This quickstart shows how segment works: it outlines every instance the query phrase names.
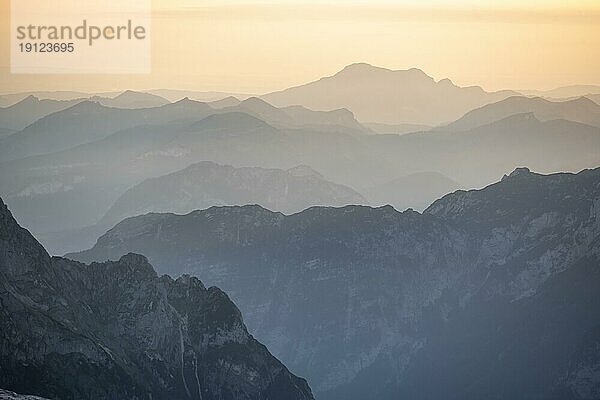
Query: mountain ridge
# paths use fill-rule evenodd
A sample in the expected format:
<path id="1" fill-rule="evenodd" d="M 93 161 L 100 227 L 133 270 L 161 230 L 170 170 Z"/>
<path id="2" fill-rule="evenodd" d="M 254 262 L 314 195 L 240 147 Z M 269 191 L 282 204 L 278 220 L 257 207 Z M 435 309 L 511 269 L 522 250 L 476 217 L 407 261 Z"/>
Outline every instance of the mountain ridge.
<path id="1" fill-rule="evenodd" d="M 406 70 L 392 70 L 363 63 L 356 63 L 348 66 L 333 75 L 305 84 L 266 94 L 260 97 L 277 106 L 302 105 L 315 110 L 328 110 L 340 108 L 347 108 L 353 112 L 359 121 L 366 123 L 376 123 L 395 124 L 406 123 L 430 125 L 436 125 L 456 119 L 471 109 L 516 94 L 512 91 L 486 92 L 478 86 L 458 87 L 448 79 L 436 81 L 419 69 L 413 68 Z"/>
<path id="2" fill-rule="evenodd" d="M 600 321 L 593 311 L 599 305 L 592 294 L 600 287 L 599 252 L 595 244 L 600 236 L 600 168 L 572 174 L 539 175 L 522 168 L 514 171 L 503 180 L 479 190 L 457 191 L 433 203 L 422 214 L 411 210 L 399 212 L 388 206 L 313 207 L 287 217 L 258 206 L 224 207 L 199 210 L 187 215 L 155 214 L 126 219 L 100 237 L 92 249 L 67 256 L 84 261 L 111 259 L 126 251 L 145 252 L 160 269 L 200 275 L 205 281 L 221 285 L 240 303 L 250 330 L 293 369 L 305 375 L 320 399 L 363 399 L 370 396 L 387 400 L 404 396 L 410 398 L 439 399 L 446 386 L 444 398 L 490 398 L 495 391 L 504 398 L 527 397 L 575 399 L 578 393 L 600 393 L 600 387 L 592 381 L 576 380 L 589 368 L 600 367 L 600 357 L 583 362 L 580 344 Z M 542 356 L 553 372 L 519 358 L 526 352 L 533 361 Z M 543 311 L 545 303 L 571 305 L 554 315 Z M 522 342 L 514 340 L 528 320 L 533 325 Z M 554 318 L 567 324 L 576 324 L 576 330 L 554 328 Z M 478 349 L 472 363 L 463 363 L 471 348 Z M 572 285 L 582 287 L 582 291 L 568 291 Z M 470 326 L 478 328 L 472 334 L 463 329 Z M 588 344 L 600 343 L 600 335 Z M 449 362 L 439 367 L 439 359 Z"/>
<path id="3" fill-rule="evenodd" d="M 180 214 L 214 205 L 228 205 L 261 204 L 270 209 L 287 213 L 294 213 L 314 205 L 337 205 L 366 202 L 359 193 L 348 187 L 325 180 L 319 173 L 306 166 L 299 166 L 287 170 L 252 167 L 237 168 L 208 161 L 203 161 L 189 166 L 182 170 L 166 175 L 146 180 L 125 192 L 108 211 L 99 223 L 106 225 L 114 224 L 125 217 L 152 212 L 163 212 L 167 211 Z"/>
<path id="4" fill-rule="evenodd" d="M 308 400 L 313 398 L 306 381 L 293 375 L 247 332 L 239 311 L 226 294 L 216 287 L 206 288 L 198 278 L 183 275 L 175 280 L 166 275 L 159 277 L 145 256 L 130 253 L 113 262 L 83 264 L 59 257 L 50 257 L 29 232 L 19 226 L 0 198 L 0 313 L 5 326 L 0 335 L 0 371 L 0 386 L 19 392 L 33 393 L 52 398 L 104 399 L 125 398 L 171 399 L 176 398 L 203 399 L 244 399 L 285 398 Z"/>

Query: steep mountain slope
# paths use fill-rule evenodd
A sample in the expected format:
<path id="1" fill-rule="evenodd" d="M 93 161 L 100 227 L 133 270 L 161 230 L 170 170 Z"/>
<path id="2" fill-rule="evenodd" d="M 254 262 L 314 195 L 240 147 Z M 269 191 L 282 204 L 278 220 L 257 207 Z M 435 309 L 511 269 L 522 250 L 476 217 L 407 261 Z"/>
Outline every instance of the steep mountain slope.
<path id="1" fill-rule="evenodd" d="M 17 131 L 21 130 L 44 116 L 66 109 L 84 100 L 83 99 L 62 101 L 46 99 L 41 100 L 33 96 L 28 96 L 17 103 L 0 109 L 0 128 L 5 129 L 9 129 Z"/>
<path id="2" fill-rule="evenodd" d="M 216 287 L 207 288 L 197 279 L 185 275 L 175 280 L 166 275 L 159 278 L 144 256 L 127 254 L 115 262 L 85 265 L 61 258 L 51 258 L 29 233 L 18 225 L 0 200 L 0 315 L 3 325 L 0 336 L 0 386 L 19 392 L 34 393 L 50 398 L 73 399 L 255 399 L 313 399 L 305 381 L 294 376 L 261 345 L 248 334 L 238 310 L 225 294 Z"/>
<path id="3" fill-rule="evenodd" d="M 471 109 L 503 99 L 517 93 L 509 91 L 490 93 L 478 87 L 458 87 L 449 80 L 444 79 L 437 82 L 422 71 L 417 69 L 395 71 L 362 63 L 350 65 L 334 75 L 300 86 L 261 96 L 267 101 L 276 106 L 302 105 L 315 110 L 328 110 L 346 108 L 353 112 L 359 121 L 391 124 L 408 123 L 434 125 L 455 120 Z"/>
<path id="4" fill-rule="evenodd" d="M 327 181 L 317 173 L 306 168 L 303 172 L 297 168 L 288 170 L 259 168 L 255 167 L 237 168 L 222 165 L 211 162 L 200 162 L 171 174 L 146 180 L 125 192 L 115 203 L 100 222 L 106 225 L 112 225 L 127 217 L 153 212 L 170 212 L 182 214 L 212 206 L 258 204 L 269 209 L 286 213 L 294 213 L 315 205 L 334 206 L 366 203 L 365 199 L 353 189 Z"/>
<path id="5" fill-rule="evenodd" d="M 389 207 L 312 208 L 288 217 L 256 206 L 211 208 L 186 215 L 152 214 L 126 219 L 102 236 L 91 250 L 70 256 L 83 261 L 115 259 L 130 251 L 145 252 L 160 271 L 193 273 L 226 289 L 241 306 L 250 330 L 293 370 L 306 376 L 320 399 L 384 399 L 407 398 L 438 399 L 491 398 L 595 399 L 600 392 L 600 356 L 596 350 L 600 344 L 600 300 L 596 294 L 600 288 L 600 169 L 571 174 L 539 175 L 520 168 L 498 183 L 481 190 L 455 192 L 434 203 L 422 214 L 412 211 L 400 213 Z"/>
<path id="6" fill-rule="evenodd" d="M 458 120 L 438 129 L 446 131 L 462 131 L 472 129 L 495 122 L 515 114 L 532 113 L 538 120 L 543 121 L 562 119 L 600 127 L 600 106 L 589 99 L 584 97 L 565 101 L 550 101 L 539 97 L 533 98 L 518 96 L 514 96 L 495 103 L 489 104 L 471 111 Z"/>

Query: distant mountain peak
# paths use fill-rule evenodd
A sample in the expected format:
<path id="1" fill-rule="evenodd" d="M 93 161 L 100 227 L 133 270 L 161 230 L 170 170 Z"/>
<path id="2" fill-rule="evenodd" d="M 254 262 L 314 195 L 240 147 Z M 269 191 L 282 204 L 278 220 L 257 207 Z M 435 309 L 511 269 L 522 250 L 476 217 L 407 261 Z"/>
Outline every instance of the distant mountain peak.
<path id="1" fill-rule="evenodd" d="M 593 107 L 597 107 L 597 105 L 594 101 L 589 98 L 585 96 L 581 96 L 579 97 L 571 100 L 569 101 L 576 104 L 580 104 Z"/>
<path id="2" fill-rule="evenodd" d="M 181 99 L 172 103 L 173 104 L 180 104 L 193 103 L 197 103 L 197 101 L 191 99 L 187 96 L 186 96 Z"/>
<path id="3" fill-rule="evenodd" d="M 127 89 L 120 93 L 117 97 L 120 96 L 124 95 L 137 94 L 148 94 L 142 92 L 136 91 L 129 89 Z"/>
<path id="4" fill-rule="evenodd" d="M 246 105 L 257 105 L 266 106 L 274 108 L 276 108 L 266 101 L 258 97 L 254 96 L 253 96 L 241 101 L 241 104 Z"/>
<path id="5" fill-rule="evenodd" d="M 301 105 L 312 110 L 327 111 L 346 107 L 355 115 L 357 120 L 364 123 L 399 124 L 416 124 L 433 126 L 447 123 L 456 120 L 472 109 L 500 100 L 517 93 L 509 91 L 497 92 L 488 92 L 477 86 L 459 87 L 447 79 L 437 80 L 419 68 L 415 68 L 394 70 L 375 66 L 365 63 L 354 63 L 331 75 L 305 84 L 266 94 L 262 98 L 277 107 Z"/>
<path id="6" fill-rule="evenodd" d="M 21 101 L 20 103 L 36 103 L 40 101 L 40 99 L 34 95 L 32 94 L 30 94 L 22 100 Z"/>
<path id="7" fill-rule="evenodd" d="M 418 68 L 414 67 L 410 68 L 406 70 L 393 70 L 388 68 L 376 66 L 363 62 L 359 62 L 350 64 L 345 67 L 334 76 L 345 75 L 351 75 L 362 74 L 367 75 L 381 73 L 389 73 L 404 74 L 411 75 L 417 77 L 425 77 L 431 79 L 433 79 L 422 70 Z"/>
<path id="8" fill-rule="evenodd" d="M 418 75 L 421 75 L 429 77 L 429 75 L 422 70 L 422 69 L 414 67 L 407 69 L 406 72 L 407 72 Z M 403 70 L 398 70 L 401 71 Z"/>
<path id="9" fill-rule="evenodd" d="M 504 175 L 502 178 L 502 182 L 506 179 L 524 175 L 531 174 L 531 172 L 529 168 L 525 167 L 517 167 L 507 176 L 508 175 Z"/>
<path id="10" fill-rule="evenodd" d="M 303 164 L 289 169 L 285 171 L 294 176 L 312 176 L 322 178 L 324 176 L 309 166 Z"/>
<path id="11" fill-rule="evenodd" d="M 190 128 L 194 129 L 198 128 L 211 129 L 242 129 L 246 130 L 250 128 L 273 128 L 264 121 L 249 114 L 248 113 L 235 111 L 236 112 L 229 112 L 211 115 L 193 124 Z"/>
<path id="12" fill-rule="evenodd" d="M 154 269 L 145 256 L 139 254 L 133 253 L 128 253 L 120 258 L 117 265 L 123 269 L 118 272 L 133 276 L 139 279 L 154 279 L 157 275 Z"/>
<path id="13" fill-rule="evenodd" d="M 211 107 L 207 104 L 203 102 L 191 99 L 190 98 L 186 96 L 186 97 L 172 103 L 165 104 L 165 106 L 184 107 L 206 106 L 207 108 L 211 109 Z"/>
<path id="14" fill-rule="evenodd" d="M 534 112 L 525 112 L 523 113 L 519 113 L 511 115 L 500 120 L 495 122 L 492 122 L 491 125 L 496 124 L 508 124 L 517 122 L 521 121 L 530 122 L 542 122 L 536 117 Z"/>
<path id="15" fill-rule="evenodd" d="M 382 67 L 378 67 L 365 62 L 357 62 L 348 65 L 343 68 L 342 71 L 362 71 L 381 70 L 385 70 L 389 71 L 390 70 Z"/>
<path id="16" fill-rule="evenodd" d="M 440 85 L 447 86 L 456 86 L 449 78 L 445 78 L 438 81 L 439 86 Z"/>
<path id="17" fill-rule="evenodd" d="M 122 92 L 113 98 L 114 99 L 121 99 L 135 97 L 160 97 L 148 93 L 135 91 L 129 89 Z"/>
<path id="18" fill-rule="evenodd" d="M 76 112 L 96 112 L 110 108 L 103 105 L 97 100 L 89 99 L 90 100 L 85 100 L 78 103 L 67 109 L 67 111 Z"/>

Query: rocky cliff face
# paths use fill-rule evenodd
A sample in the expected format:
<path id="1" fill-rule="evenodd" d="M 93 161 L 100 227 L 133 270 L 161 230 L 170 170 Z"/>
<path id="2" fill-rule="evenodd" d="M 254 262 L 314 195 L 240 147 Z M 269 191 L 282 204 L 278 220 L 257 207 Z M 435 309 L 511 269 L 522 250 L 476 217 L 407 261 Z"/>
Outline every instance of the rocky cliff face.
<path id="1" fill-rule="evenodd" d="M 2 325 L 0 332 L 0 386 L 21 393 L 31 393 L 50 398 L 79 399 L 312 399 L 311 391 L 305 381 L 294 376 L 247 332 L 238 309 L 221 290 L 215 287 L 207 288 L 196 278 L 184 275 L 175 280 L 167 276 L 159 277 L 144 256 L 128 254 L 113 262 L 85 265 L 62 258 L 51 258 L 26 230 L 18 226 L 4 204 L 0 202 L 0 318 Z"/>
<path id="2" fill-rule="evenodd" d="M 600 169 L 544 176 L 520 168 L 501 181 L 482 190 L 456 192 L 435 202 L 422 214 L 411 211 L 400 213 L 389 207 L 312 208 L 289 217 L 254 206 L 213 208 L 183 216 L 156 214 L 127 219 L 102 236 L 93 249 L 73 256 L 84 261 L 114 259 L 130 251 L 146 253 L 161 271 L 195 273 L 205 281 L 222 286 L 241 306 L 250 330 L 296 372 L 306 375 L 321 399 L 394 399 L 399 398 L 444 399 L 487 398 L 594 399 L 600 395 L 600 312 Z"/>

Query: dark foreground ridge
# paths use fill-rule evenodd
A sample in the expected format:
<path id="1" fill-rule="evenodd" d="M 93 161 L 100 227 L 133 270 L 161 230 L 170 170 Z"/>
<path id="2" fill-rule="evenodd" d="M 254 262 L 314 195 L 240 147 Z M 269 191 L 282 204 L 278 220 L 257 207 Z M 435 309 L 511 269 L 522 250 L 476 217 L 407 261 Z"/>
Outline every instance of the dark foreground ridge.
<path id="1" fill-rule="evenodd" d="M 184 275 L 174 281 L 168 276 L 159 277 L 144 256 L 128 253 L 115 262 L 83 264 L 62 258 L 51 258 L 29 232 L 18 225 L 4 203 L 0 200 L 0 354 L 0 388 L 22 393 L 62 399 L 202 399 L 237 400 L 288 399 L 309 400 L 313 398 L 307 382 L 293 375 L 247 332 L 238 309 L 221 290 L 215 287 L 207 288 L 196 278 Z M 11 398 L 9 392 L 0 392 L 0 398 Z"/>
<path id="2" fill-rule="evenodd" d="M 132 251 L 147 255 L 160 272 L 189 273 L 201 277 L 204 282 L 222 287 L 240 306 L 250 331 L 292 370 L 306 377 L 319 400 L 410 399 L 436 400 L 489 399 L 600 399 L 600 203 L 600 168 L 573 174 L 542 175 L 520 168 L 497 183 L 480 190 L 457 191 L 435 202 L 423 213 L 356 206 L 337 208 L 316 207 L 288 216 L 256 206 L 210 208 L 185 215 L 149 214 L 124 220 L 100 238 L 94 248 L 71 256 L 84 261 L 115 259 Z"/>

